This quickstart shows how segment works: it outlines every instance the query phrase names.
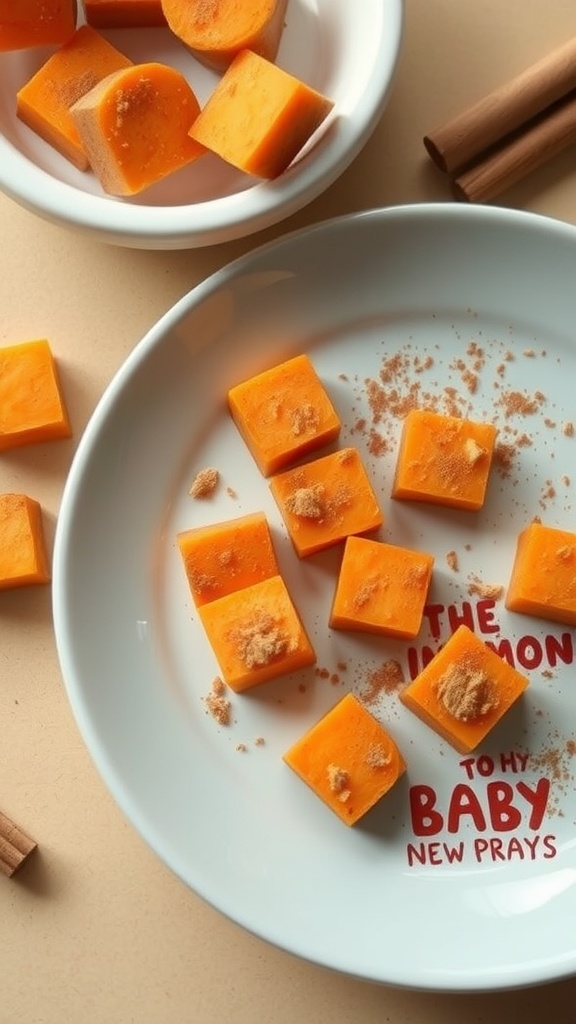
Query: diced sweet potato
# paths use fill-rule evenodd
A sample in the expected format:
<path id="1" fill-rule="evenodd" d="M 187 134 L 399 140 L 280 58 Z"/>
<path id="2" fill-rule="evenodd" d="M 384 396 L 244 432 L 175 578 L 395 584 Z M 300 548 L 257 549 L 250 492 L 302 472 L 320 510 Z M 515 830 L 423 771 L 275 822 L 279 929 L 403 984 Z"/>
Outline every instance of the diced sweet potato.
<path id="1" fill-rule="evenodd" d="M 515 558 L 505 602 L 509 610 L 570 625 L 576 627 L 576 533 L 547 526 L 538 522 L 533 522 L 522 531 L 518 538 Z"/>
<path id="2" fill-rule="evenodd" d="M 426 502 L 469 510 L 479 510 L 484 503 L 493 454 L 496 432 L 495 425 L 437 414 L 428 410 L 416 409 L 408 414 L 404 422 L 392 496 L 397 499 Z"/>
<path id="3" fill-rule="evenodd" d="M 77 11 L 76 0 L 0 0 L 0 51 L 8 51 L 63 44 L 72 36 L 76 27 Z"/>
<path id="4" fill-rule="evenodd" d="M 41 339 L 0 349 L 0 451 L 19 446 L 71 437 L 71 428 L 59 382 L 56 364 L 47 340 Z"/>
<path id="5" fill-rule="evenodd" d="M 267 476 L 290 464 L 300 457 L 336 439 L 341 429 L 341 423 L 329 397 L 309 358 L 305 355 L 299 355 L 239 383 L 228 391 L 228 402 L 232 417 L 262 473 Z"/>
<path id="6" fill-rule="evenodd" d="M 278 505 L 298 557 L 305 557 L 342 541 L 350 535 L 367 533 L 380 527 L 383 522 L 383 516 L 358 451 L 354 448 L 346 448 L 276 475 L 270 480 L 270 489 Z"/>
<path id="7" fill-rule="evenodd" d="M 38 502 L 23 494 L 0 494 L 0 589 L 48 583 L 51 576 L 44 534 L 41 508 Z"/>
<path id="8" fill-rule="evenodd" d="M 369 539 L 352 536 L 346 541 L 330 616 L 331 628 L 366 631 L 406 639 L 415 637 L 419 632 L 434 563 L 432 555 Z"/>
<path id="9" fill-rule="evenodd" d="M 269 526 L 264 513 L 257 512 L 231 520 L 196 528 L 180 533 L 177 538 L 192 596 L 197 607 L 276 575 L 279 571 L 273 547 Z"/>
<path id="10" fill-rule="evenodd" d="M 93 27 L 102 29 L 115 28 L 160 27 L 167 25 L 162 6 L 161 0 L 84 0 L 84 10 L 87 23 Z"/>
<path id="11" fill-rule="evenodd" d="M 220 72 L 224 71 L 240 51 L 249 49 L 272 61 L 276 58 L 283 29 L 287 0 L 226 0 L 162 0 L 162 5 L 167 22 L 176 36 L 180 38 L 200 62 Z"/>
<path id="12" fill-rule="evenodd" d="M 35 74 L 17 93 L 17 114 L 20 119 L 80 170 L 88 170 L 88 160 L 69 108 L 104 77 L 121 68 L 130 66 L 132 62 L 94 29 L 84 24 L 74 34 L 64 46 L 51 56 Z"/>
<path id="13" fill-rule="evenodd" d="M 246 49 L 233 60 L 190 129 L 191 137 L 240 170 L 263 179 L 272 179 L 284 172 L 333 108 L 333 101 L 274 64 Z"/>
<path id="14" fill-rule="evenodd" d="M 352 826 L 371 809 L 396 783 L 406 770 L 405 762 L 393 738 L 359 701 L 353 694 L 347 694 L 284 754 L 284 761 L 345 824 Z"/>
<path id="15" fill-rule="evenodd" d="M 240 692 L 274 678 L 311 665 L 315 662 L 315 653 L 281 576 L 277 575 L 202 605 L 198 611 L 221 671 L 222 677 L 232 690 Z"/>
<path id="16" fill-rule="evenodd" d="M 193 90 L 180 72 L 163 64 L 152 62 L 123 69 L 109 75 L 73 105 L 70 111 L 91 166 L 105 191 L 116 196 L 134 195 L 202 156 L 206 150 L 188 136 L 188 128 L 198 114 L 199 104 Z"/>
<path id="17" fill-rule="evenodd" d="M 492 650 L 466 626 L 462 624 L 411 684 L 400 692 L 400 698 L 404 704 L 457 750 L 461 753 L 469 753 L 481 743 L 521 695 L 528 685 L 528 680 Z"/>

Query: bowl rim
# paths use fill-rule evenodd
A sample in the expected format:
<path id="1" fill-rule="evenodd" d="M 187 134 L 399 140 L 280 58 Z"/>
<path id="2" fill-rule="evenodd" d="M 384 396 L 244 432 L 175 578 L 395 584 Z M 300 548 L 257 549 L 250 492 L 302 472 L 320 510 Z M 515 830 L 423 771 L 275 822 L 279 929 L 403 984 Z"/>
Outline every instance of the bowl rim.
<path id="1" fill-rule="evenodd" d="M 390 59 L 375 61 L 362 96 L 360 116 L 337 113 L 320 140 L 279 178 L 271 181 L 257 181 L 253 186 L 240 192 L 197 203 L 168 206 L 124 203 L 113 197 L 85 192 L 45 171 L 0 132 L 0 190 L 23 207 L 51 222 L 76 228 L 110 243 L 125 246 L 163 249 L 198 247 L 229 241 L 260 231 L 290 216 L 315 198 L 337 179 L 356 157 L 375 128 L 386 104 L 398 62 L 404 25 L 404 0 L 387 0 L 385 30 L 378 41 L 378 53 L 386 53 Z"/>

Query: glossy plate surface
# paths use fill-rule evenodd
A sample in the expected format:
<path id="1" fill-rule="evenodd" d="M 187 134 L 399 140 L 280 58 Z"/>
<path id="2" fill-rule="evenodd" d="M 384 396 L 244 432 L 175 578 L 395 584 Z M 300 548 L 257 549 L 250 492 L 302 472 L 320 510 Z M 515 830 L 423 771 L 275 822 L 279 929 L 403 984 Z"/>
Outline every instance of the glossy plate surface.
<path id="1" fill-rule="evenodd" d="M 573 228 L 531 215 L 447 204 L 375 211 L 323 224 L 254 252 L 207 280 L 173 308 L 139 344 L 105 393 L 84 435 L 67 483 L 58 525 L 54 569 L 55 627 L 64 680 L 80 730 L 105 782 L 127 816 L 169 868 L 221 911 L 265 939 L 310 960 L 362 977 L 400 985 L 450 990 L 495 989 L 565 976 L 576 969 L 576 855 L 574 630 L 507 612 L 496 588 L 507 586 L 518 532 L 532 519 L 573 530 L 576 438 L 571 436 L 576 372 L 576 233 Z M 428 550 L 436 557 L 434 580 L 421 633 L 414 643 L 385 641 L 326 628 L 340 554 L 338 550 L 298 562 L 269 492 L 226 412 L 226 389 L 258 371 L 302 351 L 308 352 L 343 418 L 342 443 L 358 445 L 385 514 L 384 540 Z M 232 698 L 233 724 L 223 728 L 206 712 L 205 699 L 218 668 L 193 609 L 175 540 L 178 530 L 263 509 L 269 517 L 281 567 L 316 648 L 317 667 Z M 397 688 L 382 686 L 378 671 L 389 659 L 399 663 L 406 681 L 463 619 L 531 679 L 527 693 L 474 756 L 464 759 L 401 706 Z M 346 692 L 352 689 L 394 734 L 408 762 L 407 776 L 357 827 L 348 830 L 283 764 L 282 752 Z M 453 512 L 389 499 L 402 414 L 414 403 L 494 421 L 501 432 L 486 503 L 481 513 Z M 197 471 L 210 465 L 219 469 L 222 483 L 211 500 L 193 500 L 187 493 Z"/>
<path id="2" fill-rule="evenodd" d="M 160 182 L 133 199 L 121 200 L 105 195 L 93 174 L 80 172 L 16 118 L 16 93 L 54 51 L 34 50 L 0 54 L 0 188 L 23 205 L 53 221 L 75 227 L 113 244 L 156 249 L 174 249 L 216 244 L 259 231 L 287 217 L 315 198 L 345 170 L 366 142 L 384 109 L 400 47 L 403 0 L 362 0 L 362 17 L 348 0 L 289 0 L 277 64 L 334 100 L 334 109 L 287 171 L 272 182 L 264 182 L 235 170 L 217 157 L 208 156 Z M 106 38 L 135 62 L 160 61 L 178 68 L 188 79 L 202 106 L 218 81 L 218 75 L 201 66 L 168 29 L 102 30 Z"/>

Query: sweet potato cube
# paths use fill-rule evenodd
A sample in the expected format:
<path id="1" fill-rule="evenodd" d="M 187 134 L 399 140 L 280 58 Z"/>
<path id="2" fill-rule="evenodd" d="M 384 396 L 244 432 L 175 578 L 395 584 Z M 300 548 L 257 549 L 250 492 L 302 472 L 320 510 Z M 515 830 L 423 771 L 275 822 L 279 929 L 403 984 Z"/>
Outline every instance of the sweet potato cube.
<path id="1" fill-rule="evenodd" d="M 71 428 L 60 386 L 56 364 L 47 340 L 41 339 L 0 348 L 0 451 L 19 446 L 71 437 Z"/>
<path id="2" fill-rule="evenodd" d="M 358 451 L 354 448 L 344 448 L 326 456 L 276 475 L 270 480 L 270 489 L 278 505 L 294 547 L 299 557 L 305 557 L 343 541 L 350 535 L 367 533 L 383 525 L 383 516 Z"/>
<path id="3" fill-rule="evenodd" d="M 17 93 L 17 114 L 22 121 L 80 170 L 88 170 L 89 162 L 70 111 L 70 107 L 107 75 L 121 68 L 130 66 L 132 62 L 93 28 L 84 25 L 79 27 L 72 37 L 42 65 L 36 73 Z"/>
<path id="4" fill-rule="evenodd" d="M 417 409 L 411 411 L 404 420 L 401 442 L 392 494 L 393 498 L 432 503 L 466 510 L 479 510 L 484 503 L 494 448 L 496 429 L 494 425 L 439 414 L 426 410 Z"/>
<path id="5" fill-rule="evenodd" d="M 231 520 L 187 530 L 179 534 L 177 539 L 192 596 L 197 607 L 271 577 L 280 574 L 266 517 L 263 513 L 257 512 Z"/>
<path id="6" fill-rule="evenodd" d="M 529 681 L 491 649 L 466 626 L 462 624 L 411 684 L 401 691 L 400 698 L 405 705 L 461 753 L 469 753 L 481 743 L 525 690 Z"/>
<path id="7" fill-rule="evenodd" d="M 347 694 L 284 754 L 283 760 L 345 824 L 352 826 L 362 817 L 391 789 L 406 770 L 404 759 L 394 740 L 353 694 Z"/>
<path id="8" fill-rule="evenodd" d="M 228 393 L 229 408 L 234 421 L 262 473 L 267 476 L 285 467 L 300 457 L 336 439 L 341 429 L 341 423 L 321 381 L 307 355 L 298 355 L 231 388 Z"/>
<path id="9" fill-rule="evenodd" d="M 287 0 L 216 0 L 184 0 L 162 0 L 162 5 L 169 25 L 172 31 L 201 63 L 219 72 L 224 71 L 239 52 L 246 49 L 251 50 L 272 61 L 276 58 L 283 30 Z"/>
<path id="10" fill-rule="evenodd" d="M 96 28 L 120 28 L 161 27 L 166 25 L 166 19 L 162 6 L 162 0 L 84 0 L 84 10 L 87 23 Z"/>
<path id="11" fill-rule="evenodd" d="M 200 616 L 221 671 L 222 677 L 231 689 L 238 692 L 254 687 L 268 680 L 314 664 L 315 653 L 281 576 L 277 575 L 202 605 L 199 609 Z"/>
<path id="12" fill-rule="evenodd" d="M 432 555 L 362 537 L 352 536 L 346 540 L 329 621 L 331 628 L 364 631 L 403 639 L 414 638 L 420 630 L 424 607 L 430 583 L 434 562 Z"/>
<path id="13" fill-rule="evenodd" d="M 522 531 L 518 538 L 515 558 L 505 602 L 509 610 L 570 625 L 576 627 L 576 533 L 547 526 L 534 521 Z"/>
<path id="14" fill-rule="evenodd" d="M 264 179 L 273 179 L 285 171 L 333 107 L 333 102 L 278 66 L 248 50 L 243 50 L 231 63 L 190 129 L 191 137 L 240 170 Z"/>
<path id="15" fill-rule="evenodd" d="M 181 72 L 162 63 L 148 62 L 114 71 L 97 84 L 71 106 L 70 111 L 91 166 L 105 192 L 117 196 L 134 196 L 179 169 L 192 163 L 205 153 L 205 149 L 189 137 L 188 128 L 200 110 L 195 93 Z"/>
<path id="16" fill-rule="evenodd" d="M 76 28 L 77 12 L 77 0 L 0 0 L 0 51 L 9 51 L 64 44 L 70 37 Z"/>
<path id="17" fill-rule="evenodd" d="M 46 583 L 50 581 L 51 575 L 44 534 L 41 508 L 38 502 L 23 494 L 0 494 L 0 589 Z"/>

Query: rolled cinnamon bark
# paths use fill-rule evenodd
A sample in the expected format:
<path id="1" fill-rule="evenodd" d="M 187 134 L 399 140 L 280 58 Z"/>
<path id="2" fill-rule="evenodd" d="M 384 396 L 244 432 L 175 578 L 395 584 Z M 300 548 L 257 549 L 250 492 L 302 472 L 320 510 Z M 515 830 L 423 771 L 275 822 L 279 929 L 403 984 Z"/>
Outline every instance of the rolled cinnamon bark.
<path id="1" fill-rule="evenodd" d="M 484 202 L 496 197 L 514 184 L 576 142 L 576 93 L 551 111 L 547 111 L 525 131 L 455 178 L 453 188 L 457 198 L 473 202 Z"/>
<path id="2" fill-rule="evenodd" d="M 9 818 L 0 811 L 0 872 L 8 876 L 13 875 L 37 846 L 36 842 L 32 839 Z"/>
<path id="3" fill-rule="evenodd" d="M 569 41 L 450 121 L 424 137 L 424 144 L 430 156 L 441 169 L 449 173 L 456 172 L 479 157 L 488 149 L 557 102 L 576 88 L 576 36 Z"/>

